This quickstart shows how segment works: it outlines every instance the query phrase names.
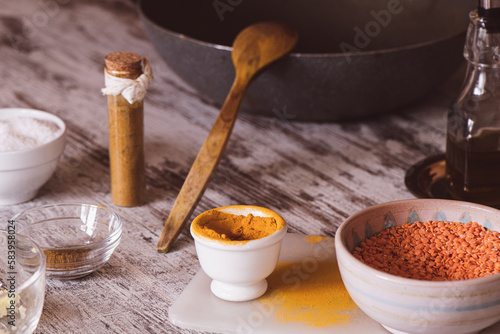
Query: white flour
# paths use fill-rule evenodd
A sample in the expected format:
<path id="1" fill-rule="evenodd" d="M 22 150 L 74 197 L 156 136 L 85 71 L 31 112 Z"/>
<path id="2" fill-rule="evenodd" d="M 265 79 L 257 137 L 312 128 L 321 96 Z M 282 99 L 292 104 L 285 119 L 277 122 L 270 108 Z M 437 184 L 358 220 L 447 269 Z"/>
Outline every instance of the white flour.
<path id="1" fill-rule="evenodd" d="M 4 152 L 17 151 L 29 149 L 42 145 L 52 140 L 59 135 L 61 129 L 54 123 L 49 121 L 36 119 L 29 117 L 11 117 L 13 118 L 0 119 L 0 152 Z"/>

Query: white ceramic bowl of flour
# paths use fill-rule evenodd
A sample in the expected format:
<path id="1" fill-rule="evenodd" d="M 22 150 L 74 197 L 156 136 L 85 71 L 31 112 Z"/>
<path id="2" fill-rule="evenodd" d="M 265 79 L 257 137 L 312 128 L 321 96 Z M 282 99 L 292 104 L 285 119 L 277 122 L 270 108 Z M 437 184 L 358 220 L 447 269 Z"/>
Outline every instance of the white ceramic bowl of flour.
<path id="1" fill-rule="evenodd" d="M 60 157 L 64 150 L 65 144 L 66 128 L 65 124 L 59 117 L 43 111 L 19 108 L 0 109 L 0 205 L 7 205 L 16 204 L 28 201 L 35 197 L 41 187 L 50 179 L 56 168 Z"/>

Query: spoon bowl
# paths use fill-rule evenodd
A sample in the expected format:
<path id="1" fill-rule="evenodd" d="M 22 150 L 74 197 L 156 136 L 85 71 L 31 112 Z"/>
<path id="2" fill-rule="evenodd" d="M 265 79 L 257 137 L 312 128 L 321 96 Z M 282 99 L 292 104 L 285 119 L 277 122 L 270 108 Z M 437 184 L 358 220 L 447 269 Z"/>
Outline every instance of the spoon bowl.
<path id="1" fill-rule="evenodd" d="M 261 69 L 291 51 L 297 42 L 298 38 L 297 32 L 288 26 L 277 22 L 263 22 L 251 26 L 243 30 L 236 38 L 233 44 L 232 61 L 236 71 L 236 76 L 243 71 L 247 71 L 252 77 Z"/>

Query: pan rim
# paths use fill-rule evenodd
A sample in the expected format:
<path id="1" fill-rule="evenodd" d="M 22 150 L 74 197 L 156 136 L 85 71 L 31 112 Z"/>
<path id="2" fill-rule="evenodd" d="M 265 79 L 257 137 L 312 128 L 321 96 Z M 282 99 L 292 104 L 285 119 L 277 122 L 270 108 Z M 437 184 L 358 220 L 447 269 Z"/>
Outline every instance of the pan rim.
<path id="1" fill-rule="evenodd" d="M 411 50 L 427 47 L 447 40 L 451 40 L 458 38 L 465 37 L 467 29 L 466 27 L 461 31 L 426 41 L 407 45 L 375 50 L 370 50 L 351 52 L 323 52 L 319 53 L 297 52 L 292 52 L 288 55 L 293 58 L 320 58 L 331 57 L 335 58 L 348 57 L 360 57 L 365 56 L 380 55 L 398 52 L 405 52 Z M 141 18 L 158 29 L 178 39 L 186 40 L 196 44 L 214 49 L 232 52 L 232 46 L 224 45 L 205 41 L 168 29 L 154 21 L 145 13 L 142 7 L 142 0 L 139 0 L 137 5 Z"/>

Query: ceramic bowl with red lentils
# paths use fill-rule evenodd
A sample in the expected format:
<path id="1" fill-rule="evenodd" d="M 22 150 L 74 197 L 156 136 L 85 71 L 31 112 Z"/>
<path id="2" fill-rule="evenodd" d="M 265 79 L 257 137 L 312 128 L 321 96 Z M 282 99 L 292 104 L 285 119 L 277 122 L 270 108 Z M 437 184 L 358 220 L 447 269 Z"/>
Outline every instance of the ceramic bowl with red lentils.
<path id="1" fill-rule="evenodd" d="M 390 332 L 400 334 L 432 333 L 447 334 L 473 334 L 500 322 L 500 210 L 476 204 L 454 200 L 414 199 L 389 202 L 370 207 L 356 213 L 343 222 L 336 233 L 335 240 L 336 254 L 343 281 L 351 297 L 361 310 L 379 323 Z"/>

